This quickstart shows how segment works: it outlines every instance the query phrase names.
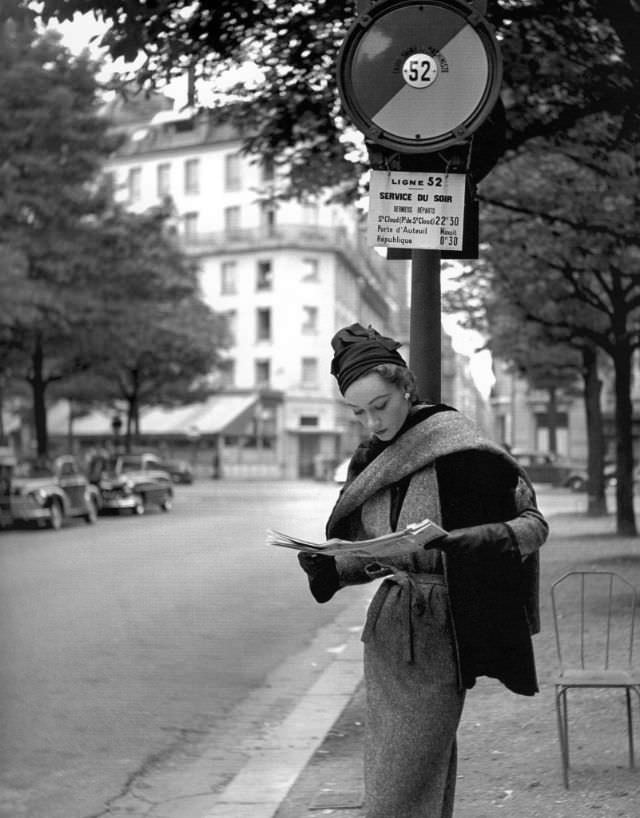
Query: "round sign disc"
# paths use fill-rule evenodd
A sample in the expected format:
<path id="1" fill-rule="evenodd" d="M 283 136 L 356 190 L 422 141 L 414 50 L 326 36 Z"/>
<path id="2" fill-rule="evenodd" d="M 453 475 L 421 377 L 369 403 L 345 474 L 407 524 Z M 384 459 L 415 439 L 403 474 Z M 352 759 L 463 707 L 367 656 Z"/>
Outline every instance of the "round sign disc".
<path id="1" fill-rule="evenodd" d="M 499 49 L 487 22 L 465 0 L 390 0 L 373 6 L 368 14 L 358 18 L 346 36 L 339 58 L 338 83 L 344 106 L 357 127 L 372 141 L 401 152 L 420 153 L 435 151 L 462 141 L 475 131 L 493 108 L 499 94 L 501 79 L 501 62 Z"/>

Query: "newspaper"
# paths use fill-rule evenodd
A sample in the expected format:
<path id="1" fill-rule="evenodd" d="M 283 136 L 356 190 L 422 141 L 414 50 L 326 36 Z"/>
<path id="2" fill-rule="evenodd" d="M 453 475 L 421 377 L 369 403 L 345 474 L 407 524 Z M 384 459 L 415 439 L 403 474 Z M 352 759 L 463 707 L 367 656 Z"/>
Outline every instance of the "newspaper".
<path id="1" fill-rule="evenodd" d="M 445 536 L 447 532 L 430 519 L 426 519 L 420 522 L 408 524 L 405 529 L 372 539 L 356 541 L 333 539 L 323 542 L 315 542 L 295 537 L 273 530 L 267 530 L 266 544 L 288 548 L 308 553 L 315 553 L 333 556 L 347 553 L 352 555 L 378 559 L 406 554 Z"/>

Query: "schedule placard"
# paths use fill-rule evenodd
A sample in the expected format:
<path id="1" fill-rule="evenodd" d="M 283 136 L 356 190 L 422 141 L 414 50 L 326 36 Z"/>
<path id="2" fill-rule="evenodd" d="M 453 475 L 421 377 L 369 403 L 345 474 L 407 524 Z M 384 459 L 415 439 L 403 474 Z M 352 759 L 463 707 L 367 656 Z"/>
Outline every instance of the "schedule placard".
<path id="1" fill-rule="evenodd" d="M 373 246 L 410 249 L 425 249 L 458 251 L 462 249 L 464 220 L 465 188 L 465 174 L 415 173 L 371 170 L 368 223 L 368 245 Z"/>

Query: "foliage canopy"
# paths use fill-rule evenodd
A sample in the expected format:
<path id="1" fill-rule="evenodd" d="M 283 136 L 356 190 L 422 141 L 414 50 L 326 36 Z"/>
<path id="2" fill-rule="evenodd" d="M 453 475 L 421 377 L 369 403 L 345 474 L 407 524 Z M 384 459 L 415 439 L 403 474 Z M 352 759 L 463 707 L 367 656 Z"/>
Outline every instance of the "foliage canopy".
<path id="1" fill-rule="evenodd" d="M 128 76 L 149 88 L 188 71 L 201 84 L 220 89 L 222 75 L 250 61 L 259 69 L 262 81 L 236 84 L 224 101 L 235 100 L 234 108 L 225 111 L 247 130 L 247 147 L 258 154 L 288 159 L 293 165 L 292 189 L 299 192 L 330 184 L 342 187 L 344 195 L 355 195 L 358 177 L 366 164 L 360 141 L 342 115 L 334 74 L 340 46 L 357 10 L 353 0 L 238 0 L 166 0 L 162 3 L 132 0 L 42 0 L 42 19 L 71 19 L 76 12 L 93 12 L 109 26 L 102 41 L 114 58 L 141 59 Z M 616 122 L 602 147 L 623 140 L 633 141 L 638 133 L 638 101 L 640 97 L 640 10 L 636 0 L 494 0 L 488 4 L 487 16 L 497 32 L 504 60 L 503 98 L 507 109 L 505 151 L 515 149 L 536 137 L 562 135 L 587 117 L 606 111 Z"/>

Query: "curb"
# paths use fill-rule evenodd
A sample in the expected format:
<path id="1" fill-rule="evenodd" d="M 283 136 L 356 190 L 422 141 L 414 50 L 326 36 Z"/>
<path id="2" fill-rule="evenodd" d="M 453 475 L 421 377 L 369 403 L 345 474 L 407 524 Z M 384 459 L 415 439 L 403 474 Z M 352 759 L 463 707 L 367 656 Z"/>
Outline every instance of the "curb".
<path id="1" fill-rule="evenodd" d="M 335 658 L 293 710 L 282 722 L 270 728 L 254 750 L 249 760 L 217 797 L 217 803 L 201 818 L 273 818 L 295 783 L 351 700 L 362 678 L 362 645 L 360 641 L 360 627 L 350 629 L 348 641 L 334 650 Z M 341 615 L 340 619 L 351 617 L 355 608 L 360 615 L 363 604 L 359 601 Z"/>

